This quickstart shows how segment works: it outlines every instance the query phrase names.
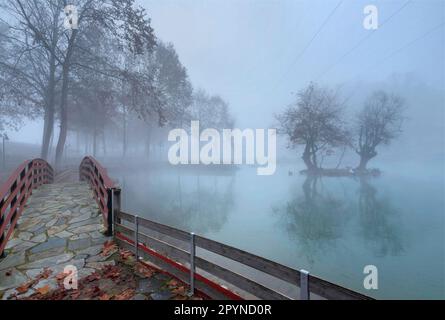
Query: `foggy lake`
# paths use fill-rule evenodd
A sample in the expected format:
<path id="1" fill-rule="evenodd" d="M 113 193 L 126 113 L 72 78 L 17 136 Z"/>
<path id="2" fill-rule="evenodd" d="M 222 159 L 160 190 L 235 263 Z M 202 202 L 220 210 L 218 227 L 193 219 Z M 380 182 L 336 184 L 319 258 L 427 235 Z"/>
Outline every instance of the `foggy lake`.
<path id="1" fill-rule="evenodd" d="M 119 228 L 119 210 L 110 211 L 108 206 L 119 201 L 119 193 L 111 193 L 115 182 L 122 190 L 122 211 L 197 234 L 271 260 L 377 299 L 445 299 L 445 0 L 378 0 L 371 4 L 364 0 L 242 0 L 170 0 L 166 1 L 138 0 L 115 1 L 83 0 L 64 1 L 0 0 L 0 180 L 3 193 L 0 218 L 0 257 L 29 196 L 17 201 L 17 179 L 31 179 L 21 168 L 44 165 L 45 182 L 72 183 L 88 179 L 104 217 L 107 236 Z M 305 282 L 293 282 L 293 272 L 274 264 L 233 261 L 198 245 L 197 255 L 216 256 L 211 262 L 232 272 L 228 277 L 215 266 L 198 270 L 231 284 L 249 276 L 244 289 L 255 298 L 304 298 Z M 312 284 L 311 298 L 367 298 L 327 285 Z M 375 265 L 378 275 L 364 270 Z M 69 241 L 87 239 L 71 235 Z M 175 246 L 191 244 L 179 239 Z M 170 235 L 155 234 L 158 241 Z M 265 276 L 265 264 L 273 272 Z M 193 276 L 188 283 L 193 292 Z M 33 187 L 41 182 L 34 177 Z"/>
<path id="2" fill-rule="evenodd" d="M 443 170 L 440 164 L 422 175 L 384 172 L 380 177 L 363 179 L 350 177 L 310 179 L 295 172 L 295 166 L 281 164 L 273 176 L 263 177 L 255 175 L 255 168 L 241 167 L 235 170 L 200 170 L 183 167 L 154 168 L 147 171 L 130 170 L 109 172 L 122 184 L 124 210 L 159 222 L 190 231 L 268 258 L 294 268 L 307 270 L 311 273 L 327 280 L 377 298 L 444 298 L 444 236 L 443 232 L 444 188 L 442 174 L 436 175 L 433 170 Z M 363 269 L 365 265 L 376 265 L 379 272 L 379 289 L 368 291 L 363 288 Z M 413 168 L 400 167 L 408 172 Z"/>

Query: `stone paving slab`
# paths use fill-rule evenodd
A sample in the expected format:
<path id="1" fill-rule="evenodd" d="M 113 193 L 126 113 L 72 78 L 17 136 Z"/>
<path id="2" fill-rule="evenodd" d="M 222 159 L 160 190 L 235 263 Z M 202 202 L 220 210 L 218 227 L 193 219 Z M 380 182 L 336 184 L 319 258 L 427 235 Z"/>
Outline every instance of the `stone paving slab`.
<path id="1" fill-rule="evenodd" d="M 104 236 L 105 230 L 102 217 L 88 185 L 82 182 L 61 182 L 42 186 L 33 192 L 19 221 L 13 236 L 8 242 L 6 249 L 6 257 L 0 260 L 0 299 L 110 299 L 156 300 L 173 299 L 194 299 L 200 297 L 187 297 L 185 287 L 162 272 L 151 270 L 141 272 L 139 263 L 131 253 L 122 254 L 114 243 L 110 242 L 111 238 Z M 68 264 L 77 267 L 80 290 L 71 291 L 62 289 L 59 278 Z M 47 276 L 41 278 L 42 273 Z M 111 243 L 112 250 L 108 249 Z M 21 289 L 26 285 L 26 290 Z"/>
<path id="2" fill-rule="evenodd" d="M 31 280 L 45 268 L 51 269 L 53 278 L 63 270 L 66 265 L 75 265 L 78 269 L 78 274 L 85 276 L 94 272 L 94 268 L 103 265 L 115 263 L 110 256 L 104 257 L 100 255 L 103 243 L 111 239 L 102 234 L 105 230 L 98 206 L 94 200 L 90 189 L 85 182 L 71 182 L 44 185 L 34 191 L 28 202 L 24 211 L 18 222 L 14 235 L 8 242 L 6 249 L 6 257 L 0 260 L 0 297 L 7 298 L 5 294 L 17 294 L 15 288 L 26 282 Z M 18 296 L 24 298 L 41 285 L 42 281 L 26 293 Z M 55 282 L 51 276 L 46 282 L 52 287 Z"/>

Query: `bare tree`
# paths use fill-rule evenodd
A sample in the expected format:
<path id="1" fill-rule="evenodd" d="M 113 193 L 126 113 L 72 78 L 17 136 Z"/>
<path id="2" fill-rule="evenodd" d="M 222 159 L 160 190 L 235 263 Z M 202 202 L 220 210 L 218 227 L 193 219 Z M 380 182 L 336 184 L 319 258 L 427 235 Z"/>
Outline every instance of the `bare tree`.
<path id="1" fill-rule="evenodd" d="M 16 48 L 11 46 L 10 42 L 6 40 L 8 36 L 8 31 L 6 27 L 4 30 L 0 24 L 0 112 L 0 134 L 9 129 L 17 129 L 22 122 L 23 117 L 28 117 L 38 114 L 36 107 L 40 107 L 42 103 L 41 96 L 42 91 L 38 88 L 28 85 L 29 78 L 24 75 L 21 69 L 22 65 L 13 64 L 15 61 L 13 52 Z"/>
<path id="2" fill-rule="evenodd" d="M 234 125 L 234 121 L 233 117 L 230 113 L 228 103 L 219 96 L 217 95 L 210 95 L 206 93 L 203 89 L 198 89 L 194 94 L 193 99 L 194 99 L 191 111 L 191 120 L 199 120 L 201 128 L 213 128 L 217 129 L 232 128 Z"/>
<path id="3" fill-rule="evenodd" d="M 185 119 L 193 100 L 192 96 L 193 92 L 192 84 L 190 82 L 186 69 L 182 64 L 174 47 L 171 43 L 165 44 L 159 40 L 153 56 L 153 62 L 149 65 L 152 68 L 145 71 L 154 75 L 155 85 L 159 92 L 162 104 L 168 107 L 165 120 L 172 126 L 182 125 L 182 123 Z"/>
<path id="4" fill-rule="evenodd" d="M 109 2 L 94 0 L 78 0 L 76 4 L 79 12 L 78 18 L 79 28 L 65 31 L 66 40 L 61 49 L 62 81 L 60 109 L 60 120 L 61 124 L 60 128 L 59 137 L 56 149 L 56 168 L 60 165 L 65 144 L 68 128 L 67 109 L 70 72 L 75 58 L 75 53 L 79 51 L 78 45 L 82 37 L 86 34 L 88 34 L 87 30 L 93 26 L 105 30 L 117 40 L 121 42 L 123 47 L 127 49 L 135 55 L 139 55 L 145 52 L 146 50 L 151 51 L 155 44 L 153 30 L 150 25 L 150 20 L 147 18 L 144 10 L 134 5 L 134 0 L 117 1 L 113 0 Z M 134 81 L 131 86 L 132 93 L 135 90 Z M 131 98 L 135 98 L 134 93 Z M 128 80 L 133 80 L 133 77 Z"/>
<path id="5" fill-rule="evenodd" d="M 143 72 L 152 75 L 153 80 L 153 84 L 156 89 L 158 100 L 157 98 L 154 102 L 152 98 L 151 103 L 157 103 L 160 105 L 164 119 L 160 119 L 155 113 L 150 119 L 146 119 L 144 131 L 146 131 L 145 139 L 146 151 L 148 157 L 150 157 L 150 152 L 153 135 L 156 128 L 165 124 L 169 127 L 181 126 L 187 117 L 192 101 L 193 88 L 188 76 L 186 68 L 182 64 L 174 47 L 171 43 L 164 43 L 158 40 L 153 54 L 147 55 L 143 62 Z"/>
<path id="6" fill-rule="evenodd" d="M 0 112 L 8 117 L 14 115 L 12 119 L 19 120 L 19 114 L 28 117 L 43 116 L 44 122 L 41 155 L 46 160 L 53 140 L 57 142 L 55 167 L 60 167 L 69 130 L 77 132 L 78 143 L 82 132 L 86 145 L 92 145 L 93 153 L 97 151 L 98 137 L 102 136 L 105 149 L 104 132 L 123 132 L 123 151 L 127 151 L 128 129 L 132 130 L 135 122 L 150 129 L 167 124 L 172 127 L 187 122 L 192 118 L 193 90 L 185 68 L 181 63 L 173 45 L 164 43 L 156 38 L 145 11 L 136 4 L 136 0 L 55 0 L 0 0 Z M 217 96 L 204 96 L 208 113 L 203 112 L 199 118 L 214 127 L 227 127 L 233 124 L 226 102 Z M 77 9 L 77 28 L 68 28 L 64 23 L 64 9 L 68 3 Z M 54 138 L 54 124 L 57 120 L 60 124 L 59 136 Z M 147 145 L 150 150 L 150 135 L 147 134 Z M 0 124 L 6 125 L 5 117 L 1 117 Z M 8 17 L 7 22 L 1 17 Z"/>
<path id="7" fill-rule="evenodd" d="M 70 120 L 70 124 L 69 129 L 75 131 L 82 131 L 87 134 L 92 138 L 93 146 L 93 156 L 97 156 L 99 137 L 104 137 L 106 126 L 113 123 L 113 118 L 117 117 L 116 91 L 114 91 L 113 84 L 110 78 L 99 74 L 89 74 L 83 69 L 76 71 L 76 78 L 73 84 L 73 92 L 77 92 L 72 97 L 68 115 Z M 104 138 L 101 142 L 104 143 Z"/>
<path id="8" fill-rule="evenodd" d="M 128 50 L 135 55 L 152 50 L 155 44 L 155 39 L 152 28 L 144 10 L 136 6 L 134 0 L 108 0 L 104 1 L 96 0 L 76 0 L 69 3 L 77 7 L 78 21 L 78 28 L 66 28 L 61 17 L 63 10 L 68 3 L 63 0 L 45 0 L 41 1 L 29 0 L 7 0 L 3 7 L 15 20 L 12 24 L 17 33 L 16 43 L 26 43 L 25 49 L 29 50 L 37 48 L 43 50 L 49 62 L 49 76 L 46 80 L 47 95 L 50 106 L 54 104 L 55 93 L 52 89 L 57 84 L 51 85 L 51 78 L 55 79 L 56 72 L 60 80 L 59 111 L 60 128 L 56 151 L 56 167 L 60 165 L 67 135 L 68 125 L 68 113 L 70 89 L 72 85 L 73 68 L 76 64 L 79 55 L 84 55 L 89 52 L 89 47 L 81 44 L 89 43 L 84 39 L 91 34 L 90 29 L 100 29 L 106 37 L 113 38 L 120 48 Z M 54 114 L 49 107 L 49 111 L 44 132 L 44 141 L 43 145 L 52 131 L 51 114 Z M 96 64 L 90 64 L 89 68 L 94 69 Z M 42 149 L 42 156 L 46 151 Z M 107 57 L 101 57 L 103 61 Z"/>
<path id="9" fill-rule="evenodd" d="M 62 2 L 46 1 L 28 1 L 24 3 L 20 1 L 11 1 L 7 0 L 0 8 L 17 19 L 5 24 L 9 32 L 0 36 L 8 45 L 6 50 L 8 57 L 2 57 L 0 64 L 4 85 L 8 88 L 10 101 L 19 99 L 23 101 L 33 113 L 39 113 L 43 108 L 44 118 L 44 128 L 42 142 L 41 157 L 47 159 L 50 141 L 53 131 L 55 112 L 57 77 L 56 47 L 60 37 L 60 31 L 61 22 L 60 15 L 63 8 Z M 32 15 L 23 15 L 29 11 Z"/>
<path id="10" fill-rule="evenodd" d="M 121 73 L 122 79 L 121 86 L 121 90 L 119 98 L 120 105 L 119 109 L 122 117 L 123 149 L 123 157 L 126 156 L 128 145 L 128 123 L 133 119 L 132 115 L 136 115 L 140 119 L 144 120 L 147 124 L 152 123 L 155 118 L 160 126 L 165 123 L 165 108 L 168 106 L 162 101 L 161 93 L 155 81 L 155 75 L 147 69 L 147 56 L 151 56 L 151 52 L 144 55 L 135 56 L 132 52 L 128 52 L 123 56 L 125 68 Z"/>
<path id="11" fill-rule="evenodd" d="M 296 101 L 291 105 L 281 114 L 276 117 L 279 122 L 279 132 L 288 136 L 290 146 L 295 147 L 299 145 L 304 145 L 304 150 L 302 158 L 306 166 L 309 173 L 316 173 L 321 170 L 318 156 L 319 152 L 325 151 L 329 148 L 341 146 L 347 144 L 348 136 L 344 121 L 342 120 L 343 108 L 339 102 L 337 95 L 328 89 L 319 87 L 315 83 L 310 83 L 307 87 L 298 93 Z"/>
<path id="12" fill-rule="evenodd" d="M 389 94 L 383 91 L 375 91 L 366 101 L 363 110 L 357 115 L 357 126 L 356 131 L 358 137 L 354 147 L 356 152 L 360 157 L 360 162 L 357 168 L 358 172 L 365 172 L 369 161 L 378 155 L 376 150 L 379 145 L 387 145 L 401 133 L 401 128 L 403 121 L 404 102 L 401 98 L 393 94 Z"/>

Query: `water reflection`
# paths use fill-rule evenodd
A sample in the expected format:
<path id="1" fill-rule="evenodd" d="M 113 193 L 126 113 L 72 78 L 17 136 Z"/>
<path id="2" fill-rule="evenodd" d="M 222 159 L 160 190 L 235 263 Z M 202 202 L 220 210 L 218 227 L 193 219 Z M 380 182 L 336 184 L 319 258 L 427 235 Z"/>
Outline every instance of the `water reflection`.
<path id="1" fill-rule="evenodd" d="M 378 197 L 378 191 L 370 182 L 368 178 L 361 178 L 360 181 L 358 205 L 359 213 L 359 218 L 361 233 L 367 246 L 370 247 L 375 256 L 399 255 L 404 249 L 402 239 L 401 221 L 399 212 L 392 204 L 388 197 Z"/>
<path id="2" fill-rule="evenodd" d="M 234 205 L 233 194 L 234 175 L 209 176 L 205 173 L 191 172 L 178 168 L 175 175 L 156 172 L 151 172 L 147 175 L 143 175 L 143 178 L 126 174 L 121 176 L 120 182 L 127 192 L 123 196 L 123 209 L 132 212 L 139 212 L 141 216 L 182 229 L 202 234 L 219 231 L 228 220 L 228 215 Z M 126 182 L 131 180 L 131 184 Z"/>
<path id="3" fill-rule="evenodd" d="M 164 170 L 152 166 L 149 171 L 121 171 L 111 174 L 119 178 L 123 188 L 123 205 L 126 210 L 144 217 L 203 235 L 296 268 L 305 268 L 315 275 L 358 291 L 363 290 L 363 267 L 368 264 L 377 265 L 382 278 L 380 290 L 371 293 L 378 298 L 419 298 L 444 297 L 443 281 L 444 277 L 443 196 L 443 181 L 433 182 L 429 179 L 416 179 L 387 174 L 377 178 L 366 180 L 343 178 L 306 179 L 301 176 L 276 175 L 270 178 L 258 177 L 248 169 L 229 172 L 218 170 L 193 170 L 185 168 Z M 428 265 L 428 272 L 419 277 L 418 272 Z M 273 207 L 275 214 L 270 214 Z"/>
<path id="4" fill-rule="evenodd" d="M 360 179 L 356 181 L 348 178 L 344 181 L 340 180 L 335 181 L 330 178 L 307 177 L 301 186 L 303 192 L 298 192 L 293 188 L 291 199 L 283 206 L 274 206 L 273 210 L 278 217 L 280 226 L 286 231 L 290 239 L 296 242 L 296 249 L 306 260 L 311 267 L 318 260 L 319 256 L 336 247 L 341 239 L 345 239 L 351 236 L 348 228 L 353 227 L 355 237 L 364 242 L 364 247 L 369 249 L 374 257 L 392 256 L 399 255 L 404 249 L 402 238 L 402 230 L 400 215 L 398 211 L 392 204 L 389 198 L 379 196 L 377 190 L 368 179 Z"/>
<path id="5" fill-rule="evenodd" d="M 170 221 L 172 225 L 179 225 L 188 230 L 201 234 L 205 234 L 211 232 L 218 232 L 228 220 L 228 214 L 231 210 L 234 204 L 233 193 L 234 176 L 228 177 L 228 181 L 222 181 L 222 183 L 218 183 L 221 178 L 216 176 L 209 176 L 203 175 L 198 171 L 194 177 L 187 177 L 195 180 L 195 188 L 193 188 L 193 184 L 187 183 L 179 170 L 177 177 L 176 193 L 172 202 L 172 206 L 167 209 L 171 217 Z"/>
<path id="6" fill-rule="evenodd" d="M 315 177 L 308 177 L 302 185 L 303 195 L 295 194 L 293 199 L 287 202 L 284 208 L 275 207 L 274 211 L 281 214 L 281 223 L 291 238 L 297 241 L 298 251 L 302 253 L 311 265 L 315 262 L 315 257 L 319 254 L 336 246 L 336 240 L 342 237 L 345 224 L 351 211 L 346 207 L 345 201 L 329 192 L 323 185 L 323 179 Z"/>

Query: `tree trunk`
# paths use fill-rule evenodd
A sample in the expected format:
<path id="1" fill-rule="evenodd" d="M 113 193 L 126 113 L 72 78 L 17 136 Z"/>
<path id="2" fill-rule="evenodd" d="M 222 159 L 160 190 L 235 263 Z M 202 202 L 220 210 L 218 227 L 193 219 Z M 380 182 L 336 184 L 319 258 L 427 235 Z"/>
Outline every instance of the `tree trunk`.
<path id="1" fill-rule="evenodd" d="M 54 113 L 55 105 L 54 107 L 55 95 L 55 82 L 56 62 L 53 54 L 50 60 L 50 66 L 48 86 L 45 99 L 44 120 L 44 127 L 42 141 L 41 154 L 41 158 L 48 160 L 49 149 L 51 137 L 53 133 L 54 125 Z"/>
<path id="2" fill-rule="evenodd" d="M 93 133 L 93 156 L 96 157 L 97 155 L 97 132 L 96 128 L 94 128 Z"/>
<path id="3" fill-rule="evenodd" d="M 304 152 L 302 158 L 307 168 L 308 173 L 312 173 L 316 171 L 316 167 L 312 161 L 311 153 L 309 144 L 306 144 Z"/>
<path id="4" fill-rule="evenodd" d="M 360 158 L 360 162 L 358 168 L 357 166 L 357 171 L 364 172 L 367 170 L 367 164 L 371 158 L 367 156 L 363 155 L 361 155 Z"/>
<path id="5" fill-rule="evenodd" d="M 80 153 L 80 130 L 77 130 L 76 133 L 76 154 L 79 155 Z"/>
<path id="6" fill-rule="evenodd" d="M 317 158 L 317 154 L 315 150 L 314 151 L 314 146 L 312 146 L 311 151 L 311 155 L 312 163 L 314 171 L 315 171 L 319 168 Z"/>
<path id="7" fill-rule="evenodd" d="M 84 137 L 84 151 L 85 155 L 88 155 L 89 151 L 88 145 L 89 143 L 88 135 L 85 132 Z"/>
<path id="8" fill-rule="evenodd" d="M 56 168 L 60 168 L 62 162 L 64 149 L 66 141 L 68 126 L 67 104 L 69 72 L 68 63 L 66 63 L 63 67 L 62 91 L 61 95 L 60 116 L 60 129 L 58 141 L 56 149 Z"/>
<path id="9" fill-rule="evenodd" d="M 146 150 L 147 160 L 150 160 L 151 142 L 151 127 L 149 127 L 147 131 L 146 142 Z"/>
<path id="10" fill-rule="evenodd" d="M 107 155 L 106 140 L 105 134 L 105 130 L 103 130 L 102 135 L 102 139 L 103 151 L 103 155 L 105 156 Z"/>
<path id="11" fill-rule="evenodd" d="M 56 149 L 56 159 L 55 163 L 56 169 L 60 168 L 61 164 L 67 136 L 68 126 L 68 110 L 67 101 L 69 86 L 69 76 L 71 60 L 71 55 L 72 57 L 76 37 L 77 33 L 77 29 L 74 29 L 68 41 L 68 45 L 65 58 L 62 67 L 62 87 L 61 91 L 60 114 L 60 128 L 59 137 Z"/>
<path id="12" fill-rule="evenodd" d="M 52 158 L 53 156 L 52 152 L 53 153 L 54 137 L 54 129 L 53 131 L 50 138 L 49 149 L 49 153 L 48 151 L 49 156 L 47 156 Z"/>
<path id="13" fill-rule="evenodd" d="M 377 156 L 377 152 L 374 150 L 370 148 L 367 148 L 358 153 L 360 157 L 360 161 L 359 165 L 356 169 L 358 170 L 356 171 L 365 172 L 367 169 L 367 165 L 370 160 Z"/>
<path id="14" fill-rule="evenodd" d="M 123 110 L 123 157 L 124 159 L 127 153 L 127 123 L 126 112 L 126 108 L 124 105 Z"/>
<path id="15" fill-rule="evenodd" d="M 53 132 L 54 122 L 54 109 L 50 110 L 49 106 L 46 106 L 44 112 L 44 125 L 42 141 L 41 152 L 41 158 L 47 160 L 48 160 L 49 149 L 50 145 L 51 137 Z"/>

